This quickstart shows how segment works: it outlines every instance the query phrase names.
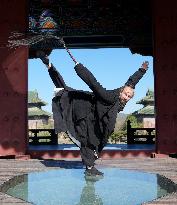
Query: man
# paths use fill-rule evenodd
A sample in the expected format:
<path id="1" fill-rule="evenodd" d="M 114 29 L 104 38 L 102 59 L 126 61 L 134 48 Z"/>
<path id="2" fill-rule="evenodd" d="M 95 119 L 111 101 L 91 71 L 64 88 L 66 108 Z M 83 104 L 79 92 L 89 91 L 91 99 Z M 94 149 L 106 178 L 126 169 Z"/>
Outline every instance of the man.
<path id="1" fill-rule="evenodd" d="M 103 175 L 103 173 L 97 170 L 94 166 L 95 161 L 108 141 L 108 137 L 110 136 L 114 129 L 115 124 L 117 115 L 118 112 L 122 111 L 127 102 L 132 98 L 134 94 L 134 90 L 135 86 L 145 73 L 148 68 L 148 62 L 144 62 L 141 67 L 130 77 L 123 87 L 112 90 L 107 90 L 103 88 L 90 71 L 80 63 L 76 63 L 74 68 L 77 74 L 90 88 L 93 92 L 88 92 L 74 89 L 67 86 L 61 76 L 55 68 L 50 62 L 48 58 L 43 51 L 38 51 L 37 56 L 40 57 L 44 64 L 47 66 L 49 74 L 58 91 L 56 95 L 52 101 L 52 106 L 54 121 L 54 125 L 56 133 L 63 132 L 67 132 L 69 136 L 77 146 L 79 146 L 83 163 L 86 165 L 86 174 L 91 175 Z"/>

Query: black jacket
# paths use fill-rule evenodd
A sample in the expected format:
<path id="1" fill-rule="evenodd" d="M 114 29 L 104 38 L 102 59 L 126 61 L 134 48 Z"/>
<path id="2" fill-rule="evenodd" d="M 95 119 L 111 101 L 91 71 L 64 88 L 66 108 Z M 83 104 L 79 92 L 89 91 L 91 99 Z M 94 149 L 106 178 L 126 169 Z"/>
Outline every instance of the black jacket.
<path id="1" fill-rule="evenodd" d="M 77 64 L 74 68 L 77 74 L 90 88 L 94 92 L 88 92 L 80 90 L 76 90 L 67 86 L 61 76 L 58 72 L 53 66 L 49 70 L 49 74 L 53 81 L 56 87 L 64 87 L 64 90 L 60 91 L 53 99 L 52 105 L 54 121 L 54 124 L 56 132 L 69 131 L 73 137 L 80 141 L 78 130 L 76 130 L 76 125 L 80 126 L 80 122 L 84 119 L 88 128 L 84 131 L 83 135 L 87 136 L 87 141 L 83 141 L 86 147 L 88 143 L 94 145 L 100 152 L 107 142 L 109 135 L 113 132 L 116 120 L 117 114 L 119 112 L 123 109 L 125 105 L 122 105 L 119 100 L 120 88 L 112 90 L 107 90 L 100 85 L 100 84 L 89 70 L 81 64 Z M 131 76 L 127 82 L 131 81 L 137 83 L 142 76 L 144 75 L 145 71 L 141 68 Z"/>

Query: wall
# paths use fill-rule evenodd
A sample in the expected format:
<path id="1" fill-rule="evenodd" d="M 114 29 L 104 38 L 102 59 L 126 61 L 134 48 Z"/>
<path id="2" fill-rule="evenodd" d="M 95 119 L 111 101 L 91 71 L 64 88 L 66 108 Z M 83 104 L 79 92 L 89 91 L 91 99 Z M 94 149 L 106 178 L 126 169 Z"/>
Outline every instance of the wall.
<path id="1" fill-rule="evenodd" d="M 27 82 L 27 68 L 28 52 L 28 48 L 24 47 L 20 47 L 16 49 L 11 49 L 7 47 L 8 42 L 8 38 L 11 34 L 12 31 L 17 31 L 24 32 L 27 26 L 27 2 L 29 1 L 23 0 L 1 0 L 0 5 L 0 16 L 1 14 L 0 23 L 1 27 L 0 38 L 0 156 L 9 155 L 22 155 L 26 153 L 27 145 Z"/>
<path id="2" fill-rule="evenodd" d="M 177 1 L 175 0 L 165 1 L 167 0 L 152 0 L 153 7 L 154 37 L 154 64 L 155 86 L 155 92 L 156 126 L 156 135 L 157 143 L 156 149 L 157 153 L 161 154 L 177 153 L 177 90 L 177 56 L 176 58 L 177 50 L 177 14 L 176 10 L 177 6 Z"/>

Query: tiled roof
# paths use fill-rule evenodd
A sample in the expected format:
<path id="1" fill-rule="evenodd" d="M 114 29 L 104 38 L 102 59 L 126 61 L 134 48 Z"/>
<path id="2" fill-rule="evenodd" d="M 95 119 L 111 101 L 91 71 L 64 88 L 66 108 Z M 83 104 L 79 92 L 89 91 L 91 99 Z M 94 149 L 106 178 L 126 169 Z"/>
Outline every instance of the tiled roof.
<path id="1" fill-rule="evenodd" d="M 155 114 L 154 110 L 154 106 L 148 105 L 148 106 L 141 108 L 143 109 L 138 110 L 131 114 L 137 115 L 141 114 L 150 115 L 154 115 Z"/>
<path id="2" fill-rule="evenodd" d="M 51 114 L 51 113 L 48 112 L 40 109 L 36 107 L 32 107 L 34 108 L 28 108 L 28 116 L 49 116 L 50 118 Z"/>
<path id="3" fill-rule="evenodd" d="M 150 105 L 154 104 L 154 91 L 153 91 L 149 89 L 148 90 L 146 93 L 146 96 L 139 101 L 136 102 L 136 104 L 144 104 L 142 105 L 147 104 L 145 105 L 152 104 Z"/>
<path id="4" fill-rule="evenodd" d="M 38 93 L 37 90 L 33 90 L 35 91 L 28 91 L 28 104 L 31 103 L 36 103 L 42 105 L 42 106 L 47 105 L 47 103 L 43 101 L 38 97 Z"/>
<path id="5" fill-rule="evenodd" d="M 153 91 L 149 89 L 148 90 L 146 93 L 146 96 L 139 101 L 135 103 L 144 105 L 144 107 L 132 113 L 134 115 L 155 115 L 154 104 L 154 91 Z"/>

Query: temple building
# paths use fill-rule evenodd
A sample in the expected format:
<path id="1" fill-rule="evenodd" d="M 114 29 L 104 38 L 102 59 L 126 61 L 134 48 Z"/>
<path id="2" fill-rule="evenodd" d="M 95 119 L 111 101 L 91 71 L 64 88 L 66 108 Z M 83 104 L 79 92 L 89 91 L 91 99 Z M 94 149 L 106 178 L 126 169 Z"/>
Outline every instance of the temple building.
<path id="1" fill-rule="evenodd" d="M 27 1 L 23 0 L 13 1 L 1 0 L 0 8 L 1 12 L 1 26 L 3 30 L 0 35 L 0 92 L 1 102 L 0 109 L 1 116 L 0 149 L 0 156 L 14 156 L 19 159 L 29 155 L 36 158 L 36 151 L 34 156 L 27 143 L 28 135 L 27 127 L 28 119 L 27 112 L 28 106 L 26 101 L 28 94 L 28 59 L 32 59 L 37 58 L 36 51 L 41 49 L 48 55 L 55 49 L 63 49 L 65 43 L 68 48 L 78 49 L 99 48 L 129 48 L 132 54 L 138 54 L 153 57 L 154 87 L 156 130 L 156 137 L 155 149 L 148 152 L 143 152 L 144 156 L 163 157 L 172 154 L 177 153 L 177 115 L 177 83 L 176 79 L 177 73 L 177 60 L 176 56 L 177 50 L 177 39 L 176 30 L 177 21 L 176 14 L 177 0 L 165 1 L 155 0 L 151 1 L 147 0 L 122 0 L 91 0 L 87 1 L 75 0 L 60 1 L 54 0 L 33 0 Z M 44 17 L 43 12 L 46 9 L 50 9 L 52 13 L 47 16 L 50 22 L 45 19 L 41 22 L 40 17 Z M 45 27 L 48 22 L 50 25 L 47 36 Z M 40 158 L 45 157 L 46 149 L 42 157 L 40 152 Z M 138 157 L 131 150 L 132 156 Z M 52 157 L 58 156 L 57 152 Z M 142 155 L 142 149 L 138 152 Z M 53 21 L 48 17 L 53 17 Z M 13 129 L 13 133 L 8 131 Z M 114 157 L 111 153 L 109 157 Z M 57 28 L 54 26 L 57 22 Z"/>
<path id="2" fill-rule="evenodd" d="M 45 126 L 53 123 L 53 120 L 51 119 L 52 115 L 48 112 L 41 109 L 43 108 L 40 107 L 47 105 L 47 103 L 43 101 L 38 97 L 38 93 L 36 89 L 35 91 L 28 91 L 28 128 L 31 129 L 43 128 Z"/>
<path id="3" fill-rule="evenodd" d="M 140 104 L 144 105 L 142 106 L 144 107 L 138 110 L 131 114 L 133 115 L 137 118 L 138 122 L 143 123 L 143 127 L 150 128 L 154 128 L 155 126 L 155 120 L 154 97 L 154 91 L 153 91 L 149 89 L 148 90 L 146 93 L 146 96 L 139 101 L 135 103 Z"/>

